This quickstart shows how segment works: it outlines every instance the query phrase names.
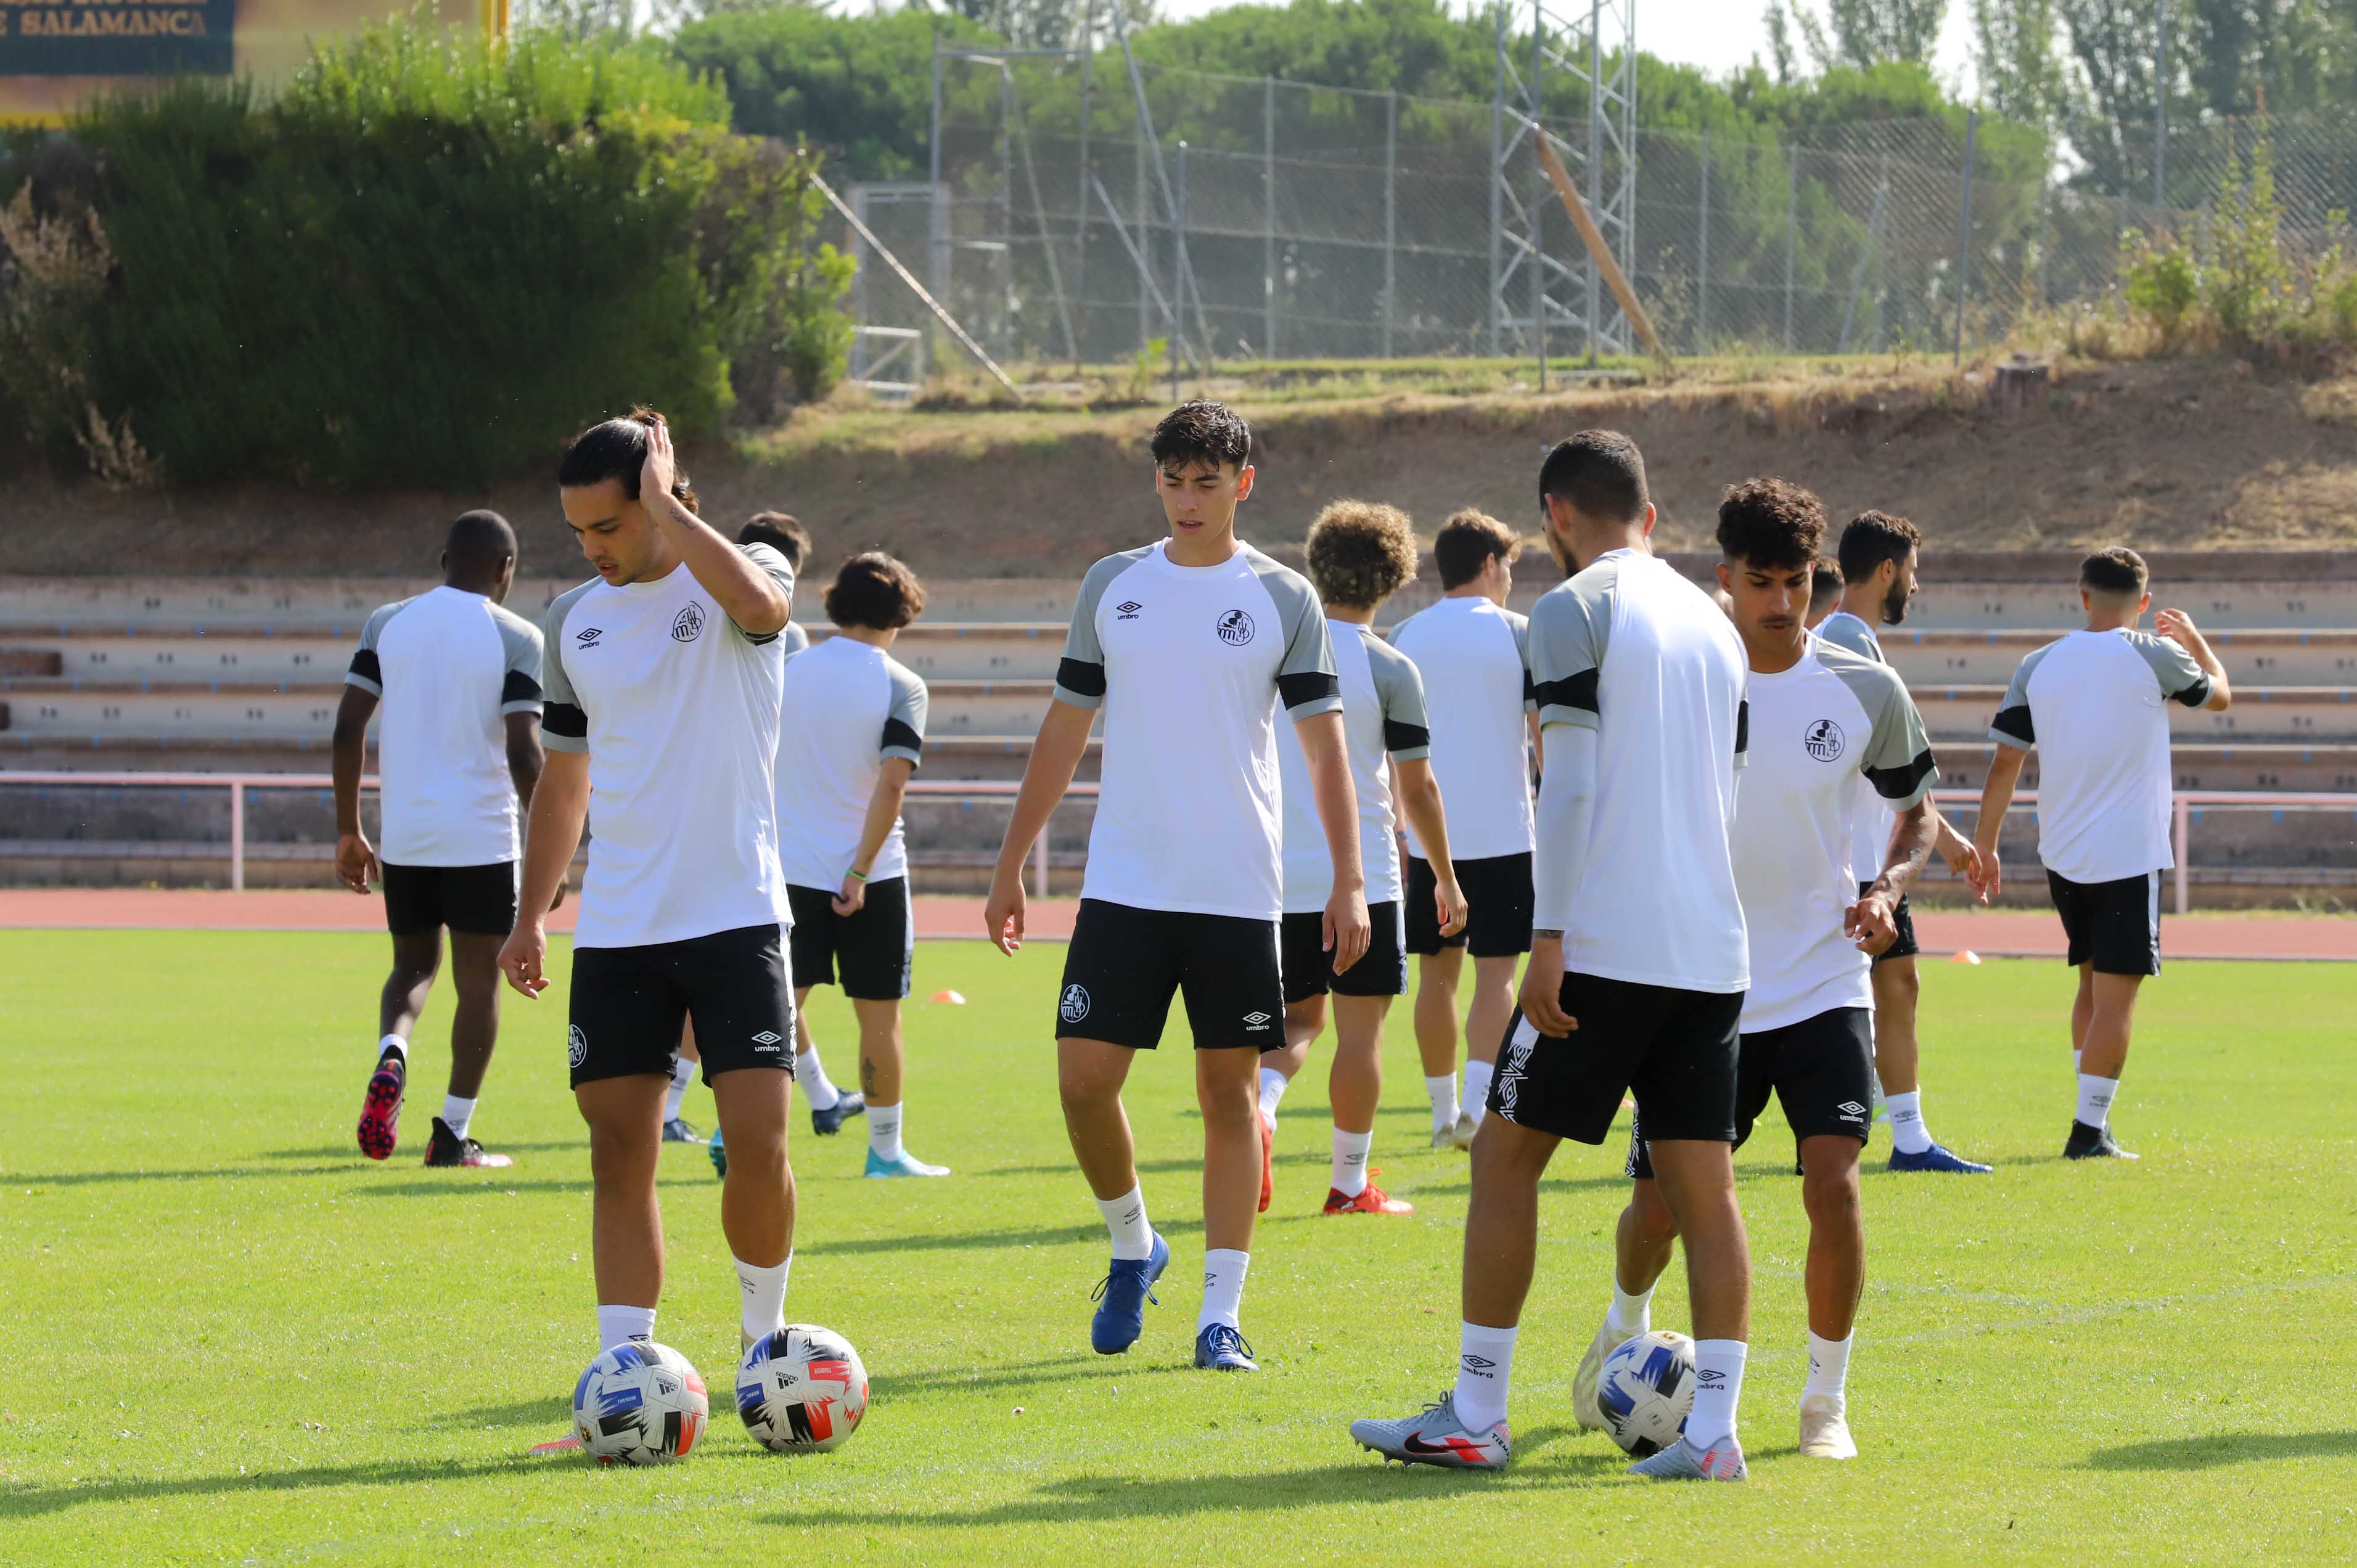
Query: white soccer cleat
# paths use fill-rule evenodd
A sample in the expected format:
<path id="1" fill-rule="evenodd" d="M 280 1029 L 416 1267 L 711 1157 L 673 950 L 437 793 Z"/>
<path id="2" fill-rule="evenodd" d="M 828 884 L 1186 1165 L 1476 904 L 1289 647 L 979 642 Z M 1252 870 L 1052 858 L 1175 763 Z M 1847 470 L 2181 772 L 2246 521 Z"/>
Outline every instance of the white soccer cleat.
<path id="1" fill-rule="evenodd" d="M 1801 1402 L 1799 1453 L 1806 1457 L 1842 1460 L 1856 1458 L 1858 1450 L 1846 1421 L 1846 1398 L 1840 1395 L 1818 1394 L 1804 1396 Z"/>
<path id="2" fill-rule="evenodd" d="M 1431 1146 L 1436 1149 L 1469 1150 L 1478 1129 L 1469 1112 L 1461 1110 L 1452 1126 L 1435 1130 L 1432 1135 Z"/>
<path id="3" fill-rule="evenodd" d="M 1599 1328 L 1576 1370 L 1571 1395 L 1572 1410 L 1578 1426 L 1587 1430 L 1603 1430 L 1606 1426 L 1598 1395 L 1603 1367 L 1613 1352 L 1629 1340 L 1638 1337 L 1639 1330 L 1620 1330 L 1608 1319 Z"/>
<path id="4" fill-rule="evenodd" d="M 1681 1438 L 1675 1444 L 1627 1467 L 1629 1474 L 1654 1478 L 1738 1482 L 1748 1480 L 1748 1470 L 1740 1447 L 1732 1437 L 1721 1439 L 1707 1450 L 1697 1449 L 1690 1440 Z"/>
<path id="5" fill-rule="evenodd" d="M 1364 1448 L 1380 1454 L 1386 1459 L 1450 1467 L 1496 1470 L 1505 1468 L 1511 1457 L 1511 1438 L 1507 1423 L 1502 1419 L 1481 1433 L 1469 1432 L 1455 1412 L 1452 1391 L 1413 1416 L 1389 1421 L 1364 1419 L 1351 1423 L 1351 1435 Z"/>

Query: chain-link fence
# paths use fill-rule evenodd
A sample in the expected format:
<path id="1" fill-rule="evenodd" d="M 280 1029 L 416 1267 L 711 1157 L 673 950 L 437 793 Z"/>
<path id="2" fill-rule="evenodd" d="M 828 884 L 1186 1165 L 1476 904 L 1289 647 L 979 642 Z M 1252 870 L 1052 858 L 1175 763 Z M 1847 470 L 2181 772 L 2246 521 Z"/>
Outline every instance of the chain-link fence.
<path id="1" fill-rule="evenodd" d="M 1545 253 L 1584 269 L 1583 248 L 1508 104 L 1463 102 L 1139 66 L 1133 81 L 1118 56 L 943 55 L 937 181 L 859 188 L 868 224 L 996 355 L 1012 361 L 1121 363 L 1161 339 L 1187 360 L 1525 355 L 1535 352 L 1528 278 L 1501 238 L 1502 209 L 1539 211 Z M 1576 186 L 1593 191 L 1632 175 L 1634 199 L 1619 261 L 1670 353 L 1940 350 L 2002 342 L 2027 311 L 2095 301 L 2115 287 L 2123 232 L 2188 233 L 2201 225 L 2229 168 L 2245 167 L 2261 126 L 2221 120 L 2172 131 L 2165 151 L 2167 206 L 2152 202 L 2153 144 L 2124 146 L 2106 170 L 2070 151 L 2093 136 L 2084 126 L 2061 136 L 1985 118 L 1837 124 L 1780 135 L 1639 131 L 1625 160 L 1605 145 L 1591 176 L 1587 121 L 1576 115 L 1547 121 Z M 2331 242 L 2357 172 L 2357 119 L 2270 125 L 2286 239 L 2314 252 Z M 863 324 L 921 328 L 921 306 L 880 268 L 867 267 L 853 306 Z M 1545 347 L 1561 357 L 1633 342 L 1607 298 L 1598 342 L 1555 332 Z"/>

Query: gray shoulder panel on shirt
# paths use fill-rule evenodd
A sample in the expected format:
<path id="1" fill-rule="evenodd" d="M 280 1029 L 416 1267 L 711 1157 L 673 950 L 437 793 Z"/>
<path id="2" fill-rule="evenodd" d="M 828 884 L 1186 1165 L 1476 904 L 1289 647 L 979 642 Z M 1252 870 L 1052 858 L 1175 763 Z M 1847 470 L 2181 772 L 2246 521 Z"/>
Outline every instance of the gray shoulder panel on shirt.
<path id="1" fill-rule="evenodd" d="M 737 546 L 747 558 L 780 587 L 791 602 L 796 581 L 794 569 L 780 552 L 765 543 L 754 542 Z M 780 640 L 785 634 L 784 628 L 778 631 L 756 634 L 737 626 L 737 633 L 753 646 L 763 646 Z"/>
<path id="2" fill-rule="evenodd" d="M 914 764 L 919 762 L 929 714 L 929 693 L 924 681 L 913 671 L 887 655 L 886 666 L 890 690 L 880 752 L 884 757 L 900 757 Z"/>
<path id="3" fill-rule="evenodd" d="M 805 650 L 812 645 L 808 631 L 799 623 L 790 621 L 782 635 L 782 639 L 788 657 Z"/>
<path id="4" fill-rule="evenodd" d="M 1988 732 L 1989 739 L 2024 750 L 2033 749 L 2037 739 L 2027 688 L 2037 668 L 2062 642 L 2060 639 L 2027 654 L 2017 667 Z"/>
<path id="5" fill-rule="evenodd" d="M 2200 706 L 2209 699 L 2209 678 L 2188 650 L 2171 639 L 2139 630 L 2127 630 L 2125 639 L 2152 670 L 2164 698 L 2175 698 L 2188 705 Z"/>
<path id="6" fill-rule="evenodd" d="M 1867 716 L 1869 727 L 1860 768 L 1872 789 L 1895 810 L 1907 811 L 1922 799 L 1938 778 L 1926 728 L 1903 681 L 1890 666 L 1836 645 L 1824 645 L 1816 650 L 1820 663 L 1842 682 Z"/>
<path id="7" fill-rule="evenodd" d="M 566 620 L 577 602 L 590 590 L 601 585 L 602 579 L 594 577 L 555 596 L 542 618 L 544 642 L 543 674 L 544 700 L 548 709 L 562 706 L 579 714 L 578 697 L 565 666 Z M 543 746 L 549 750 L 585 752 L 588 749 L 586 734 L 565 733 L 575 727 L 563 718 L 544 714 Z"/>
<path id="8" fill-rule="evenodd" d="M 386 625 L 402 610 L 415 602 L 417 596 L 383 605 L 371 613 L 363 626 L 360 641 L 360 648 L 372 650 L 377 648 Z"/>
<path id="9" fill-rule="evenodd" d="M 1529 619 L 1527 667 L 1542 724 L 1561 723 L 1592 726 L 1598 724 L 1598 673 L 1608 649 L 1611 624 L 1611 601 L 1621 566 L 1618 559 L 1600 560 L 1541 596 Z"/>
<path id="10" fill-rule="evenodd" d="M 1837 611 L 1817 627 L 1815 634 L 1821 640 L 1873 662 L 1884 662 L 1878 642 L 1859 618 Z"/>
<path id="11" fill-rule="evenodd" d="M 1319 599 L 1307 577 L 1246 544 L 1245 560 L 1277 609 L 1284 649 L 1276 674 L 1279 699 L 1293 722 L 1343 709 L 1329 626 Z"/>
<path id="12" fill-rule="evenodd" d="M 1104 595 L 1111 584 L 1149 554 L 1154 547 L 1148 545 L 1101 558 L 1088 569 L 1077 595 L 1053 693 L 1054 700 L 1090 710 L 1101 706 L 1104 694 L 1103 652 L 1095 620 Z"/>
<path id="13" fill-rule="evenodd" d="M 386 626 L 403 609 L 415 601 L 414 597 L 380 606 L 364 621 L 357 650 L 346 674 L 345 683 L 377 696 L 382 695 L 382 671 L 378 656 L 381 639 Z"/>
<path id="14" fill-rule="evenodd" d="M 1412 659 L 1376 637 L 1362 637 L 1371 675 L 1382 711 L 1386 751 L 1400 761 L 1428 757 L 1430 751 L 1429 721 L 1421 671 Z"/>

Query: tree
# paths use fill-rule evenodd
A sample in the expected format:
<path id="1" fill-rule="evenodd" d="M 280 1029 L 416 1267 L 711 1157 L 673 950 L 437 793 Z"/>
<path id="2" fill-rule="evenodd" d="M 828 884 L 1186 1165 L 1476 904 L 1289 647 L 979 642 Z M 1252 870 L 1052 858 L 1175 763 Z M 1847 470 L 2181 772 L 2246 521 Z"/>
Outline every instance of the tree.
<path id="1" fill-rule="evenodd" d="M 1948 0 L 1827 0 L 1827 15 L 1823 18 L 1798 0 L 1790 8 L 1791 25 L 1796 26 L 1820 72 L 1844 64 L 1862 69 L 1889 62 L 1928 65 L 1935 53 Z M 1784 7 L 1779 3 L 1771 5 L 1769 23 L 1772 47 L 1784 27 Z"/>
<path id="2" fill-rule="evenodd" d="M 2051 124 L 2065 106 L 2066 88 L 2057 26 L 2056 0 L 1973 0 L 1975 60 L 1982 97 L 1999 115 L 2026 124 Z"/>

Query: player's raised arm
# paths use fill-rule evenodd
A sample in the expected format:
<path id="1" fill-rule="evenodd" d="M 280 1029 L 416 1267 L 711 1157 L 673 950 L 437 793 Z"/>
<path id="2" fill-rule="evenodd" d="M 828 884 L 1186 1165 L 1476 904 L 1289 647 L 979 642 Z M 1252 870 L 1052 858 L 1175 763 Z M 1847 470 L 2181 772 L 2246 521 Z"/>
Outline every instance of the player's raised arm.
<path id="1" fill-rule="evenodd" d="M 764 639 L 781 632 L 790 619 L 792 574 L 780 556 L 769 568 L 701 521 L 675 491 L 676 460 L 668 426 L 660 415 L 649 413 L 641 420 L 649 428 L 648 449 L 640 478 L 640 499 L 658 528 L 699 584 L 710 592 L 732 622 L 748 635 Z"/>
<path id="2" fill-rule="evenodd" d="M 2222 665 L 2189 615 L 2180 609 L 2165 608 L 2157 615 L 2154 627 L 2158 636 L 2179 645 L 2201 672 L 2199 681 L 2181 671 L 2161 671 L 2165 696 L 2209 711 L 2226 711 L 2232 704 L 2231 684 Z"/>

